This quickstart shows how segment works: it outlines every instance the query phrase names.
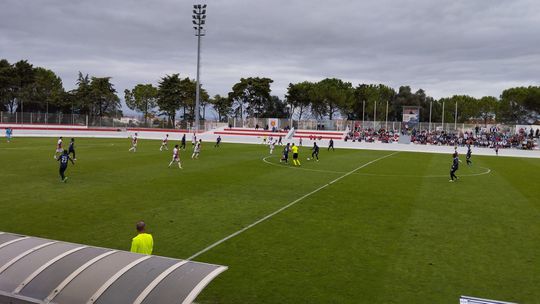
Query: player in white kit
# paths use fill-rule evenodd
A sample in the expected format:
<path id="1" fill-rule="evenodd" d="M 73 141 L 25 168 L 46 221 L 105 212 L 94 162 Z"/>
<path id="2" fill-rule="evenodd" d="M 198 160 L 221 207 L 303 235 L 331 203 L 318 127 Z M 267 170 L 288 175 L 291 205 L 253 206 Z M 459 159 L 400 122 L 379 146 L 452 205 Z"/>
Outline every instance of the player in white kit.
<path id="1" fill-rule="evenodd" d="M 169 167 L 175 162 L 179 163 L 178 164 L 179 169 L 182 169 L 181 162 L 179 156 L 179 146 L 177 145 L 176 144 L 173 150 L 173 156 L 171 162 L 170 162 L 168 167 Z"/>
<path id="2" fill-rule="evenodd" d="M 163 151 L 163 149 L 168 150 L 168 139 L 169 135 L 167 133 L 166 136 L 162 141 L 161 148 L 160 146 L 160 151 Z"/>
<path id="3" fill-rule="evenodd" d="M 269 146 L 270 152 L 270 154 L 274 154 L 273 153 L 275 146 L 276 142 L 274 141 L 275 142 L 270 142 Z"/>
<path id="4" fill-rule="evenodd" d="M 198 159 L 200 153 L 202 141 L 200 138 L 199 140 L 195 145 L 195 147 L 191 158 L 194 159 Z"/>
<path id="5" fill-rule="evenodd" d="M 138 143 L 137 133 L 135 133 L 132 137 L 131 145 L 132 143 L 132 145 L 130 149 L 129 148 L 129 152 L 134 151 L 132 152 L 136 152 L 137 148 L 137 141 Z"/>
<path id="6" fill-rule="evenodd" d="M 57 158 L 59 153 L 62 154 L 63 152 L 63 146 L 62 148 L 63 142 L 63 138 L 61 137 L 59 137 L 56 148 L 55 153 L 53 157 L 56 161 Z"/>

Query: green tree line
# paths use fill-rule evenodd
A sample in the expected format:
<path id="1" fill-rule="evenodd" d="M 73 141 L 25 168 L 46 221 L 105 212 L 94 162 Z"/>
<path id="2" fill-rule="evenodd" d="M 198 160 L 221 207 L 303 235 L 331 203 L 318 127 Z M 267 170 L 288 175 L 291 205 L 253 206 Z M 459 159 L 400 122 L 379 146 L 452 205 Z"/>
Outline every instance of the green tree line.
<path id="1" fill-rule="evenodd" d="M 540 115 L 540 86 L 534 86 L 509 88 L 503 91 L 499 97 L 488 96 L 477 98 L 466 95 L 457 95 L 436 99 L 427 95 L 423 89 L 414 91 L 408 86 L 400 86 L 398 90 L 383 84 L 360 84 L 356 86 L 349 82 L 334 78 L 327 78 L 317 82 L 306 81 L 289 84 L 284 101 L 271 93 L 272 79 L 263 77 L 249 77 L 240 79 L 225 96 L 217 95 L 211 97 L 205 89 L 201 87 L 201 109 L 198 115 L 205 120 L 206 108 L 211 108 L 221 122 L 230 118 L 263 117 L 286 118 L 293 114 L 295 119 L 332 119 L 339 117 L 355 120 L 386 120 L 388 107 L 388 120 L 401 121 L 402 106 L 420 106 L 421 121 L 428 121 L 431 107 L 431 121 L 441 121 L 444 114 L 445 121 L 454 121 L 455 105 L 458 105 L 457 122 L 477 122 L 528 123 L 539 120 Z M 12 64 L 3 58 L 0 62 L 0 110 L 11 112 L 57 112 L 81 114 L 97 117 L 122 115 L 120 99 L 110 77 L 93 77 L 79 72 L 75 89 L 66 91 L 60 78 L 52 70 L 34 66 L 24 59 Z M 138 84 L 124 91 L 124 97 L 127 107 L 142 114 L 145 120 L 157 116 L 165 116 L 170 124 L 174 125 L 177 117 L 192 122 L 195 117 L 195 103 L 196 81 L 187 77 L 182 79 L 177 73 L 160 78 L 155 86 L 151 84 Z"/>

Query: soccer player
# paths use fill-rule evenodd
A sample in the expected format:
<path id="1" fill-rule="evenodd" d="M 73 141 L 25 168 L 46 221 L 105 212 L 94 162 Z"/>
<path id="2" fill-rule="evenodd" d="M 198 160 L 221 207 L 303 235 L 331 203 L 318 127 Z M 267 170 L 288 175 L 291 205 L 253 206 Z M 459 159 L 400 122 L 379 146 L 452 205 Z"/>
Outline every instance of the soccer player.
<path id="1" fill-rule="evenodd" d="M 73 160 L 70 157 L 67 150 L 63 150 L 63 154 L 56 160 L 60 162 L 60 165 L 59 172 L 61 179 L 61 181 L 65 183 L 66 182 L 68 178 L 65 176 L 65 172 L 67 169 L 69 160 L 73 165 L 75 164 Z"/>
<path id="2" fill-rule="evenodd" d="M 472 164 L 471 157 L 472 153 L 470 144 L 468 144 L 467 147 L 468 151 L 467 149 L 466 159 L 467 165 L 471 165 Z"/>
<path id="3" fill-rule="evenodd" d="M 153 238 L 151 234 L 146 233 L 146 226 L 144 222 L 145 221 L 141 221 L 136 224 L 136 228 L 138 235 L 132 239 L 131 252 L 136 253 L 142 254 L 151 255 L 153 250 Z"/>
<path id="4" fill-rule="evenodd" d="M 5 133 L 6 131 L 6 138 L 8 143 L 10 143 L 12 135 L 13 130 L 11 129 L 13 128 L 7 127 Z"/>
<path id="5" fill-rule="evenodd" d="M 195 133 L 193 133 L 192 142 L 192 147 L 196 145 L 197 143 L 197 137 Z"/>
<path id="6" fill-rule="evenodd" d="M 175 162 L 179 163 L 178 164 L 179 169 L 182 169 L 181 162 L 179 156 L 179 146 L 177 145 L 175 145 L 173 151 L 173 157 L 168 167 L 169 167 Z"/>
<path id="7" fill-rule="evenodd" d="M 303 140 L 301 136 L 299 139 L 299 146 L 303 146 Z"/>
<path id="8" fill-rule="evenodd" d="M 194 150 L 194 151 L 191 158 L 194 159 L 198 159 L 200 153 L 202 142 L 202 141 L 200 138 L 199 140 L 196 144 Z"/>
<path id="9" fill-rule="evenodd" d="M 132 136 L 132 139 L 131 144 L 132 144 L 131 148 L 127 151 L 132 152 L 130 151 L 136 152 L 137 148 L 137 141 L 138 143 L 137 133 L 136 133 Z"/>
<path id="10" fill-rule="evenodd" d="M 69 155 L 73 154 L 73 160 L 76 161 L 75 145 L 75 141 L 74 138 L 71 138 L 69 146 L 69 153 L 68 153 Z"/>
<path id="11" fill-rule="evenodd" d="M 453 157 L 453 161 L 450 173 L 450 178 L 451 176 L 450 182 L 454 182 L 454 178 L 455 179 L 457 180 L 458 178 L 455 174 L 455 173 L 459 168 L 459 163 L 460 161 L 458 155 L 457 157 L 457 153 L 454 153 Z"/>
<path id="12" fill-rule="evenodd" d="M 217 140 L 216 138 L 216 143 L 214 147 L 217 148 L 221 147 L 220 146 L 221 138 L 221 136 L 218 136 Z"/>
<path id="13" fill-rule="evenodd" d="M 499 146 L 497 142 L 495 145 L 495 150 L 496 156 L 498 156 Z"/>
<path id="14" fill-rule="evenodd" d="M 282 140 L 282 136 L 279 136 L 279 139 L 278 144 L 282 146 L 283 145 Z"/>
<path id="15" fill-rule="evenodd" d="M 270 150 L 270 154 L 274 154 L 273 153 L 275 147 L 275 143 L 277 142 L 270 142 L 269 146 Z"/>
<path id="16" fill-rule="evenodd" d="M 301 165 L 299 160 L 298 158 L 298 154 L 299 150 L 298 146 L 295 146 L 294 142 L 291 147 L 292 153 L 293 151 L 293 165 L 298 166 L 300 166 Z"/>
<path id="17" fill-rule="evenodd" d="M 267 140 L 267 138 L 265 135 L 263 138 L 263 142 L 262 143 L 263 145 L 266 144 Z"/>
<path id="18" fill-rule="evenodd" d="M 335 151 L 334 147 L 334 143 L 333 139 L 330 139 L 328 148 L 328 152 L 331 148 L 333 152 L 334 151 Z"/>
<path id="19" fill-rule="evenodd" d="M 162 144 L 160 148 L 160 152 L 161 150 L 162 152 L 164 147 L 166 151 L 167 149 L 168 151 L 168 139 L 169 135 L 167 133 L 165 137 L 162 141 Z"/>
<path id="20" fill-rule="evenodd" d="M 186 148 L 186 136 L 184 133 L 183 136 L 181 140 L 181 147 L 184 151 Z"/>
<path id="21" fill-rule="evenodd" d="M 312 149 L 312 153 L 311 155 L 314 160 L 315 158 L 318 163 L 319 160 L 319 156 L 318 158 L 319 152 L 319 147 L 315 141 L 314 144 L 314 145 Z"/>
<path id="22" fill-rule="evenodd" d="M 288 155 L 290 151 L 290 145 L 291 144 L 287 143 L 283 150 L 282 155 L 282 159 L 281 157 L 280 162 L 285 161 L 283 162 L 288 163 Z"/>
<path id="23" fill-rule="evenodd" d="M 58 156 L 59 152 L 61 154 L 63 151 L 62 144 L 63 146 L 63 138 L 61 137 L 59 137 L 56 148 L 55 153 L 53 157 L 56 160 Z"/>

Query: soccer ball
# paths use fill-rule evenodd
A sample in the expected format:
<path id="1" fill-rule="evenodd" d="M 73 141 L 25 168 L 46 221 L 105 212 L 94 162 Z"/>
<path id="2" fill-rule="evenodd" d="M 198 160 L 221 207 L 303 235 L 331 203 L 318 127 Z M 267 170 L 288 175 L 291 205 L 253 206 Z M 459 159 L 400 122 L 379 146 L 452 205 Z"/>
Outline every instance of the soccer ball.
<path id="1" fill-rule="evenodd" d="M 309 161 L 310 159 L 308 156 L 307 160 Z"/>

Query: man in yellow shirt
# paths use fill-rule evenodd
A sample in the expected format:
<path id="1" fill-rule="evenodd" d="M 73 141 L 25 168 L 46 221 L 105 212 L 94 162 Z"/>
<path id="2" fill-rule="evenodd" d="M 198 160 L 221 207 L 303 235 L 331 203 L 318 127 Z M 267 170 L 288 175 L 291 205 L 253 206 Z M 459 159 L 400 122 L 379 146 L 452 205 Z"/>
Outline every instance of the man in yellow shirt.
<path id="1" fill-rule="evenodd" d="M 293 155 L 293 165 L 298 166 L 300 166 L 300 162 L 298 158 L 298 146 L 297 146 L 293 143 L 291 147 L 291 148 Z"/>
<path id="2" fill-rule="evenodd" d="M 145 222 L 141 221 L 136 224 L 136 228 L 138 233 L 138 235 L 132 239 L 131 249 L 130 251 L 134 253 L 138 253 L 142 254 L 151 255 L 153 250 L 153 239 L 152 235 L 145 232 L 145 226 L 146 228 Z"/>

